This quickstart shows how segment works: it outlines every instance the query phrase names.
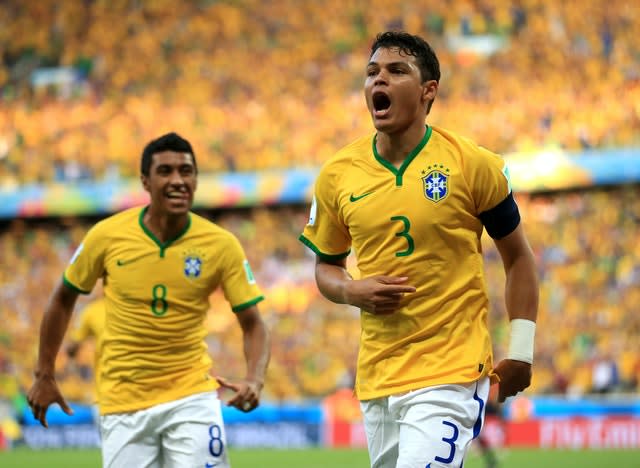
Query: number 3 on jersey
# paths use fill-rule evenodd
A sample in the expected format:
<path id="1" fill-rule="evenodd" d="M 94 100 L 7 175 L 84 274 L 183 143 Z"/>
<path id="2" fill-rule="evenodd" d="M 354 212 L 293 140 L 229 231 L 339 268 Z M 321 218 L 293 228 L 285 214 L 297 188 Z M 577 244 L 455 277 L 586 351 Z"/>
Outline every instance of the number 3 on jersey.
<path id="1" fill-rule="evenodd" d="M 403 224 L 403 230 L 395 233 L 395 237 L 404 237 L 406 240 L 408 245 L 406 250 L 396 252 L 395 255 L 397 257 L 402 257 L 407 256 L 412 254 L 415 248 L 414 241 L 409 232 L 411 225 L 409 219 L 404 216 L 394 216 L 390 218 L 393 221 L 401 221 Z"/>

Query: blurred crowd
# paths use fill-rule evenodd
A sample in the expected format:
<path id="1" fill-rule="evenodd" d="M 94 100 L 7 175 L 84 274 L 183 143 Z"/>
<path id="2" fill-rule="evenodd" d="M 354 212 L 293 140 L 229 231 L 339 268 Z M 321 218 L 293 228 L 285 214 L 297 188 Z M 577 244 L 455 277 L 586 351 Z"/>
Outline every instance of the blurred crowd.
<path id="1" fill-rule="evenodd" d="M 443 76 L 431 123 L 457 130 L 501 154 L 549 146 L 573 150 L 638 144 L 640 132 L 640 44 L 636 33 L 640 18 L 640 2 L 624 0 L 569 0 L 557 3 L 544 0 L 472 0 L 413 2 L 398 0 L 278 0 L 176 1 L 97 0 L 69 2 L 6 0 L 0 11 L 0 189 L 22 184 L 83 179 L 98 180 L 136 175 L 140 148 L 150 139 L 168 130 L 179 130 L 200 149 L 199 162 L 203 171 L 241 171 L 280 167 L 317 166 L 341 145 L 372 129 L 361 92 L 370 43 L 376 33 L 390 28 L 423 34 L 433 45 L 441 60 Z"/>
<path id="2" fill-rule="evenodd" d="M 640 374 L 640 269 L 640 185 L 551 194 L 516 194 L 539 267 L 541 282 L 541 298 L 533 383 L 529 392 L 573 395 L 638 391 Z M 304 206 L 277 207 L 201 213 L 238 235 L 244 245 L 256 277 L 267 297 L 260 307 L 273 334 L 273 352 L 264 397 L 271 401 L 319 398 L 352 385 L 359 335 L 359 310 L 331 303 L 320 296 L 313 278 L 314 258 L 297 239 L 309 215 Z M 0 318 L 0 398 L 17 398 L 30 386 L 36 355 L 39 322 L 51 291 L 85 232 L 96 219 L 71 218 L 53 221 L 15 220 L 6 224 L 0 234 Z M 215 365 L 213 373 L 241 379 L 244 369 L 240 332 L 233 315 L 220 292 L 211 296 L 211 308 L 206 323 L 210 332 L 207 341 Z M 483 239 L 491 307 L 489 324 L 496 341 L 496 359 L 503 357 L 508 335 L 508 322 L 503 301 L 504 275 L 499 257 L 486 235 Z M 93 348 L 89 341 L 72 364 L 63 352 L 57 364 L 59 382 L 69 400 L 90 402 L 93 397 Z M 87 303 L 100 293 L 100 287 L 91 296 L 83 297 L 76 307 L 75 324 Z M 349 266 L 357 275 L 357 267 L 350 258 Z"/>

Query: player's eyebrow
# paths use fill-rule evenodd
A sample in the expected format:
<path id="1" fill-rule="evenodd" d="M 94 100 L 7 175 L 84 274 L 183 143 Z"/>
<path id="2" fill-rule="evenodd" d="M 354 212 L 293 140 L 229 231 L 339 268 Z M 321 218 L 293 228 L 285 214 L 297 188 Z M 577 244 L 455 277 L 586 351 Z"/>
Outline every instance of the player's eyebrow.
<path id="1" fill-rule="evenodd" d="M 384 67 L 391 67 L 404 66 L 410 68 L 414 65 L 407 61 L 395 61 L 393 62 L 386 63 L 385 62 Z M 379 62 L 374 61 L 370 61 L 367 65 L 367 68 L 375 67 L 376 66 L 380 67 L 381 66 Z"/>

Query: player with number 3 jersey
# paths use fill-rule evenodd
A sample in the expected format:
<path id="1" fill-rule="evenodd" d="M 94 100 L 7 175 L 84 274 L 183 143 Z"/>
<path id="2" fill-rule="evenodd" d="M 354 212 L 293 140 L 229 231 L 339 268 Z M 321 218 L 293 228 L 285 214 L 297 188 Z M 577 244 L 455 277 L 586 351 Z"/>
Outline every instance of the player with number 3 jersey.
<path id="1" fill-rule="evenodd" d="M 504 159 L 453 132 L 424 123 L 439 87 L 440 70 L 436 56 L 424 39 L 401 32 L 387 32 L 376 37 L 366 69 L 365 97 L 377 132 L 350 143 L 324 164 L 316 181 L 309 221 L 299 239 L 316 253 L 316 281 L 321 292 L 333 302 L 350 304 L 361 309 L 361 330 L 355 390 L 362 407 L 372 467 L 412 467 L 461 466 L 468 446 L 481 429 L 490 380 L 499 381 L 501 399 L 523 390 L 530 384 L 533 340 L 538 298 L 536 271 L 532 253 L 524 235 Z M 507 278 L 505 298 L 512 326 L 512 353 L 494 368 L 491 339 L 487 323 L 489 304 L 484 277 L 481 238 L 484 228 L 494 240 L 503 259 Z M 346 257 L 354 250 L 360 275 L 356 280 L 346 270 Z"/>

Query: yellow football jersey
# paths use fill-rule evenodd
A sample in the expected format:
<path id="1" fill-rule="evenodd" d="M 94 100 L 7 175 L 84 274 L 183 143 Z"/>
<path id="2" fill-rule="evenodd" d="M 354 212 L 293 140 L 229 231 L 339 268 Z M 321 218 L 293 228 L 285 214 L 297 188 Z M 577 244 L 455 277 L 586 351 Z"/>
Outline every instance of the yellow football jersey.
<path id="1" fill-rule="evenodd" d="M 492 348 L 487 324 L 488 306 L 480 239 L 484 229 L 478 215 L 501 203 L 511 193 L 504 159 L 464 138 L 436 127 L 427 127 L 424 138 L 398 169 L 376 154 L 375 134 L 359 139 L 341 150 L 323 166 L 316 182 L 310 217 L 300 239 L 319 256 L 331 259 L 345 257 L 353 248 L 362 278 L 376 275 L 407 276 L 409 285 L 417 287 L 417 292 L 405 296 L 400 310 L 390 315 L 377 315 L 361 311 L 361 334 L 355 390 L 359 399 L 365 400 L 438 384 L 471 382 L 488 373 L 492 367 Z"/>
<path id="2" fill-rule="evenodd" d="M 204 322 L 209 306 L 209 295 L 220 285 L 233 311 L 241 311 L 263 299 L 239 241 L 230 232 L 191 212 L 187 227 L 178 237 L 163 244 L 142 224 L 146 208 L 132 208 L 103 220 L 90 229 L 72 259 L 64 274 L 65 284 L 81 292 L 90 292 L 99 278 L 103 277 L 106 315 L 102 347 L 98 393 L 101 414 L 129 412 L 217 388 L 218 384 L 209 375 L 211 363 L 204 340 L 206 333 Z"/>
<path id="3" fill-rule="evenodd" d="M 91 302 L 85 306 L 81 313 L 77 327 L 71 331 L 70 337 L 77 342 L 82 342 L 89 338 L 93 338 L 95 342 L 94 373 L 97 382 L 99 374 L 99 359 L 105 320 L 105 300 L 101 297 Z"/>

